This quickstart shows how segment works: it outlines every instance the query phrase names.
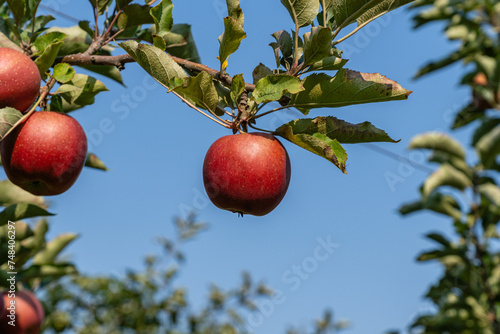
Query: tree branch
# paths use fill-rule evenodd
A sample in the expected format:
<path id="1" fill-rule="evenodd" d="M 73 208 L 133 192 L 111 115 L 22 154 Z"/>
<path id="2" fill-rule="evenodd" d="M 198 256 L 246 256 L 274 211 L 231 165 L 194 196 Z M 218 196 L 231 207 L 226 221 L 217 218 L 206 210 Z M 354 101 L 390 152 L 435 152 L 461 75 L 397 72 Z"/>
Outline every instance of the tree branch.
<path id="1" fill-rule="evenodd" d="M 134 62 L 136 61 L 131 56 L 127 54 L 116 56 L 92 55 L 87 52 L 83 53 L 75 54 L 57 58 L 54 65 L 63 62 L 72 65 L 82 66 L 89 65 L 103 65 L 114 66 L 121 70 L 124 69 L 124 64 Z M 219 71 L 208 67 L 204 65 L 173 56 L 170 57 L 184 69 L 199 72 L 205 71 L 206 72 L 216 79 L 221 80 L 226 86 L 231 86 L 233 78 L 225 73 L 221 75 Z M 255 91 L 255 84 L 245 83 L 245 89 L 249 92 Z"/>

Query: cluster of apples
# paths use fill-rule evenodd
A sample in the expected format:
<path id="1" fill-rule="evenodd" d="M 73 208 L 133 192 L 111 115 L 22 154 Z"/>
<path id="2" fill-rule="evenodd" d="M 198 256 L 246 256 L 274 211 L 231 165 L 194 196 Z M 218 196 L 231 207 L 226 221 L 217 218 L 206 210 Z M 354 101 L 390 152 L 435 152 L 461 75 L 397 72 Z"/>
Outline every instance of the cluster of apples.
<path id="1" fill-rule="evenodd" d="M 6 175 L 12 183 L 35 195 L 57 195 L 63 193 L 73 185 L 80 174 L 85 162 L 87 154 L 87 139 L 84 131 L 80 125 L 74 118 L 62 113 L 50 111 L 37 111 L 5 137 L 0 143 L 0 151 L 2 162 Z M 8 48 L 0 48 L 0 108 L 12 107 L 26 114 L 39 95 L 40 90 L 41 76 L 36 65 L 29 57 L 18 51 Z"/>
<path id="2" fill-rule="evenodd" d="M 39 334 L 44 320 L 44 309 L 40 302 L 33 293 L 27 290 L 21 290 L 12 295 L 5 291 L 0 298 L 0 333 L 5 334 Z"/>

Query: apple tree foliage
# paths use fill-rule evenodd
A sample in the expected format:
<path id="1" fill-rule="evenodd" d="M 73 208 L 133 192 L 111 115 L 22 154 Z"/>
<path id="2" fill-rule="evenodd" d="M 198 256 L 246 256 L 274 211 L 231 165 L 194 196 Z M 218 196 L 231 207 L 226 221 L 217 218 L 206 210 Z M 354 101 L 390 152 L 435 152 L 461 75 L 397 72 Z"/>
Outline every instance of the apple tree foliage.
<path id="1" fill-rule="evenodd" d="M 355 124 L 330 116 L 313 116 L 317 109 L 407 99 L 411 92 L 392 80 L 378 73 L 365 73 L 346 68 L 347 59 L 342 58 L 342 43 L 373 20 L 413 0 L 281 0 L 284 10 L 290 15 L 290 25 L 269 35 L 270 51 L 275 55 L 275 64 L 257 64 L 252 74 L 252 82 L 245 82 L 243 74 L 230 74 L 230 57 L 245 40 L 244 15 L 238 0 L 227 0 L 228 15 L 221 23 L 222 34 L 218 37 L 220 68 L 212 69 L 202 65 L 189 24 L 174 23 L 172 0 L 133 1 L 129 0 L 89 0 L 93 22 L 82 20 L 74 27 L 59 27 L 49 24 L 55 17 L 36 14 L 41 0 L 0 0 L 0 46 L 16 49 L 32 57 L 44 81 L 39 98 L 27 114 L 12 108 L 0 109 L 0 140 L 37 110 L 53 110 L 67 113 L 94 104 L 98 94 L 107 91 L 105 80 L 123 83 L 122 71 L 127 63 L 135 62 L 170 92 L 190 107 L 234 133 L 260 129 L 257 125 L 259 118 L 281 110 L 298 110 L 305 116 L 268 131 L 328 160 L 345 173 L 347 153 L 342 145 L 370 142 L 397 142 L 384 131 L 367 122 Z M 50 241 L 44 239 L 49 225 L 44 218 L 33 225 L 22 221 L 51 215 L 44 199 L 19 190 L 7 181 L 0 181 L 0 204 L 5 208 L 0 213 L 0 232 L 1 244 L 0 277 L 8 270 L 4 248 L 8 221 L 16 221 L 16 246 L 18 281 L 28 287 L 42 287 L 76 271 L 73 264 L 60 259 L 59 253 L 77 237 L 72 234 L 64 234 Z M 155 297 L 155 286 L 133 274 L 128 281 L 116 281 L 110 283 L 130 285 L 131 295 L 138 292 L 132 288 L 139 283 L 152 289 L 151 298 Z M 88 154 L 86 167 L 106 170 L 105 164 L 93 153 Z M 334 325 L 328 313 L 318 327 L 326 330 Z M 81 294 L 93 293 L 95 286 L 87 286 L 80 281 Z M 153 263 L 147 262 L 147 268 L 163 275 Z M 241 302 L 242 297 L 231 292 L 225 295 L 237 298 Z M 175 300 L 182 306 L 182 298 L 169 295 Z"/>
<path id="2" fill-rule="evenodd" d="M 435 246 L 419 255 L 416 261 L 423 262 L 431 261 L 440 263 L 443 269 L 441 277 L 430 287 L 425 296 L 435 307 L 435 312 L 421 313 L 410 326 L 410 333 L 478 333 L 491 334 L 500 332 L 500 253 L 498 249 L 500 213 L 500 163 L 499 159 L 500 149 L 500 3 L 496 1 L 479 0 L 467 1 L 442 1 L 418 0 L 411 6 L 417 13 L 414 17 L 415 28 L 438 22 L 444 22 L 444 33 L 449 40 L 456 41 L 457 48 L 444 58 L 432 62 L 420 69 L 417 78 L 461 61 L 467 71 L 460 83 L 471 88 L 471 102 L 457 112 L 451 127 L 455 129 L 468 127 L 471 134 L 470 143 L 465 147 L 448 134 L 431 132 L 417 136 L 411 141 L 410 149 L 430 151 L 429 162 L 437 165 L 436 170 L 429 175 L 420 188 L 420 198 L 401 207 L 400 212 L 405 215 L 424 210 L 429 210 L 448 217 L 452 223 L 453 236 L 433 231 L 425 235 Z"/>

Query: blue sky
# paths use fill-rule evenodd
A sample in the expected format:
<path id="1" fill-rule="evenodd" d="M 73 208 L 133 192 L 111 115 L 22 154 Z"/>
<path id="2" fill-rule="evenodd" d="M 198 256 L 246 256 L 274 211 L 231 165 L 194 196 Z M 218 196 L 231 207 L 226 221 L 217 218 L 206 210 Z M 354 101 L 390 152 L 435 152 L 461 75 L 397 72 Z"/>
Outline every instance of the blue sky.
<path id="1" fill-rule="evenodd" d="M 449 232 L 449 220 L 427 213 L 404 218 L 396 212 L 400 204 L 418 198 L 417 189 L 427 175 L 406 160 L 421 163 L 425 158 L 425 152 L 410 153 L 406 148 L 413 135 L 434 130 L 448 131 L 454 114 L 467 102 L 469 91 L 457 85 L 464 68 L 456 66 L 415 82 L 412 78 L 419 66 L 450 51 L 454 45 L 445 40 L 439 24 L 416 31 L 411 30 L 411 16 L 405 8 L 373 22 L 355 36 L 338 46 L 350 60 L 345 67 L 362 72 L 380 72 L 414 92 L 407 101 L 360 105 L 311 112 L 311 116 L 332 115 L 352 123 L 369 121 L 402 142 L 395 144 L 375 144 L 402 157 L 400 162 L 374 151 L 365 145 L 345 145 L 349 155 L 347 176 L 326 160 L 282 140 L 291 158 L 292 176 L 288 192 L 281 204 L 268 216 L 239 218 L 234 214 L 218 209 L 210 203 L 204 191 L 201 172 L 204 156 L 212 141 L 231 132 L 200 115 L 151 80 L 137 64 L 128 64 L 123 74 L 127 88 L 103 78 L 110 91 L 99 95 L 95 104 L 71 114 L 81 123 L 88 135 L 90 148 L 111 168 L 107 173 L 85 169 L 74 187 L 60 196 L 49 198 L 55 217 L 50 219 L 52 237 L 64 232 L 77 232 L 81 236 L 67 251 L 83 273 L 120 275 L 127 267 L 140 268 L 145 255 L 160 252 L 160 246 L 153 242 L 157 236 L 173 237 L 172 218 L 195 208 L 200 220 L 210 223 L 210 228 L 184 247 L 188 259 L 177 284 L 188 288 L 190 300 L 196 305 L 205 300 L 211 281 L 226 288 L 238 286 L 242 270 L 247 270 L 258 280 L 281 292 L 280 299 L 249 323 L 256 333 L 283 333 L 289 325 L 310 326 L 326 307 L 333 310 L 336 317 L 351 321 L 350 334 L 381 333 L 390 328 L 404 328 L 418 313 L 430 309 L 422 296 L 441 271 L 437 265 L 422 265 L 415 262 L 416 255 L 432 245 L 424 239 L 423 234 L 433 231 Z M 240 2 L 245 13 L 245 27 L 248 37 L 242 42 L 240 50 L 229 58 L 228 72 L 233 75 L 244 72 L 247 81 L 251 81 L 251 72 L 260 61 L 272 68 L 274 61 L 270 34 L 278 30 L 293 28 L 293 23 L 279 1 L 245 0 Z M 204 1 L 174 1 L 174 19 L 176 23 L 190 23 L 203 63 L 218 69 L 218 37 L 223 31 L 224 0 Z M 42 4 L 75 17 L 91 20 L 91 7 L 87 1 L 44 0 Z M 301 115 L 285 111 L 264 118 L 257 126 L 270 129 Z M 467 144 L 468 129 L 454 133 Z M 73 24 L 60 16 L 55 23 L 63 27 Z"/>

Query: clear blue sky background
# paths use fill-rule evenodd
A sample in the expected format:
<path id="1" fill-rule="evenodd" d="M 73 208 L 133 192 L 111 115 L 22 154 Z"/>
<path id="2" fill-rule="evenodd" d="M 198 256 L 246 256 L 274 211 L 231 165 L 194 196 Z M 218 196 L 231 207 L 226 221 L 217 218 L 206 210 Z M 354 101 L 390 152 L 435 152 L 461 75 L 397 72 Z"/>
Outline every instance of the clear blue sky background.
<path id="1" fill-rule="evenodd" d="M 218 209 L 208 201 L 204 191 L 201 172 L 204 156 L 211 143 L 230 132 L 201 116 L 157 84 L 152 86 L 145 72 L 137 64 L 128 64 L 123 74 L 127 88 L 103 78 L 110 91 L 99 95 L 94 105 L 73 113 L 87 132 L 92 149 L 111 169 L 107 173 L 85 169 L 75 186 L 63 195 L 50 198 L 51 211 L 58 213 L 51 221 L 51 237 L 70 231 L 82 235 L 69 249 L 69 254 L 83 273 L 121 275 L 126 268 L 141 268 L 144 255 L 161 252 L 154 240 L 158 236 L 173 237 L 172 217 L 186 214 L 188 208 L 197 209 L 200 220 L 210 223 L 210 229 L 185 246 L 187 261 L 177 284 L 188 288 L 190 300 L 197 306 L 206 299 L 210 282 L 226 288 L 238 286 L 243 269 L 251 272 L 253 277 L 282 292 L 281 302 L 261 318 L 255 333 L 282 333 L 291 325 L 308 326 L 327 308 L 332 308 L 336 318 L 351 320 L 350 334 L 382 333 L 389 328 L 404 328 L 418 313 L 430 309 L 422 297 L 427 288 L 440 274 L 440 266 L 416 264 L 415 256 L 432 245 L 422 237 L 431 230 L 449 232 L 449 221 L 431 213 L 402 218 L 396 211 L 402 203 L 418 198 L 417 189 L 427 175 L 403 160 L 397 161 L 361 145 L 345 145 L 349 155 L 347 176 L 329 162 L 284 141 L 292 164 L 292 177 L 288 193 L 277 209 L 265 217 L 238 216 Z M 333 115 L 352 123 L 369 121 L 402 142 L 395 144 L 376 144 L 407 159 L 423 161 L 424 153 L 412 154 L 406 149 L 413 135 L 433 130 L 448 130 L 454 113 L 468 100 L 469 90 L 457 87 L 463 68 L 455 66 L 419 81 L 411 80 L 417 68 L 432 59 L 446 54 L 454 46 L 445 40 L 439 25 L 427 27 L 416 32 L 412 30 L 411 15 L 405 8 L 378 20 L 339 46 L 350 60 L 346 67 L 363 72 L 380 72 L 414 92 L 407 101 L 360 105 L 342 108 L 313 111 L 310 115 Z M 246 80 L 251 82 L 251 72 L 260 61 L 272 68 L 274 61 L 270 34 L 278 30 L 293 28 L 292 21 L 279 1 L 242 0 L 247 36 L 238 52 L 229 57 L 229 74 L 245 73 Z M 203 64 L 218 68 L 218 37 L 222 32 L 225 0 L 175 1 L 174 17 L 175 23 L 191 23 Z M 336 248 L 303 280 L 290 272 L 293 266 L 311 265 L 319 239 L 334 241 Z M 87 1 L 45 0 L 41 3 L 75 17 L 91 20 L 91 7 Z M 301 115 L 295 112 L 284 112 L 267 117 L 257 125 L 269 129 Z M 134 103 L 126 116 L 117 108 L 127 106 L 120 98 L 129 95 Z M 104 132 L 99 128 L 102 121 L 112 123 L 111 131 Z M 55 24 L 68 27 L 73 23 L 60 17 Z M 466 130 L 454 133 L 466 143 Z M 395 184 L 388 183 L 387 176 L 399 176 Z"/>

